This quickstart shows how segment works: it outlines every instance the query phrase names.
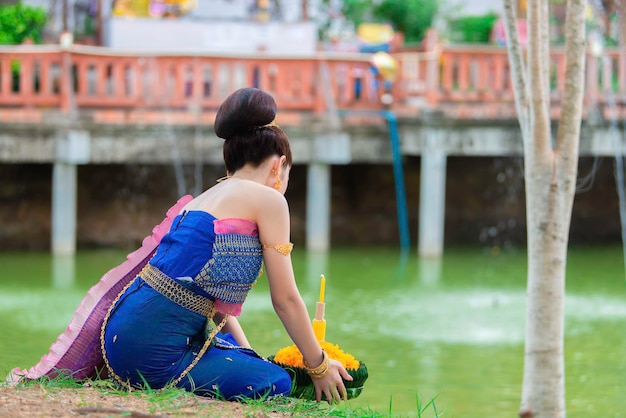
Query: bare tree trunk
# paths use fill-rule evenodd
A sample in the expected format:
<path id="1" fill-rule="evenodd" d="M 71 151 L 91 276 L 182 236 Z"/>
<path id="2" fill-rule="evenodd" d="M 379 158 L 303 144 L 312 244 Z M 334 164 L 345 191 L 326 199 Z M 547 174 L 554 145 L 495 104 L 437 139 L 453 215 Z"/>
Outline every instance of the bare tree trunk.
<path id="1" fill-rule="evenodd" d="M 70 0 L 62 0 L 62 31 L 67 31 L 69 26 L 68 23 L 68 18 L 69 8 L 68 1 Z"/>
<path id="2" fill-rule="evenodd" d="M 309 19 L 309 9 L 308 0 L 302 0 L 301 7 L 301 20 L 304 21 L 308 21 Z"/>
<path id="3" fill-rule="evenodd" d="M 619 40 L 618 38 L 620 48 L 623 49 L 626 45 L 626 0 L 616 0 L 618 28 L 619 32 Z"/>
<path id="4" fill-rule="evenodd" d="M 566 27 L 566 77 L 559 125 L 555 146 L 552 140 L 551 127 L 549 77 L 549 29 L 548 0 L 528 0 L 529 45 L 527 57 L 528 69 L 525 68 L 519 45 L 513 0 L 504 0 L 510 66 L 512 71 L 518 115 L 524 141 L 528 251 L 527 306 L 524 376 L 520 417 L 565 417 L 564 356 L 563 358 L 565 273 L 568 239 L 577 171 L 578 149 L 582 108 L 585 49 L 584 18 L 585 0 L 568 0 Z"/>

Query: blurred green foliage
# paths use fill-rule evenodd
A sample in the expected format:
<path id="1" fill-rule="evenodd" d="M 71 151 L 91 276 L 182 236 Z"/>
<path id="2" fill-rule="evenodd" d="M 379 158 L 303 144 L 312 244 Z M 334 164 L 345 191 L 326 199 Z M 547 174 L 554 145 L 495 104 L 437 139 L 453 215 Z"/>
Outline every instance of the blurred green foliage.
<path id="1" fill-rule="evenodd" d="M 34 7 L 23 4 L 20 2 L 13 5 L 0 5 L 0 44 L 20 44 L 29 38 L 35 43 L 41 43 L 42 33 L 47 20 L 47 12 L 41 7 Z"/>
<path id="2" fill-rule="evenodd" d="M 438 10 L 438 0 L 343 0 L 342 13 L 346 18 L 357 26 L 363 22 L 386 23 L 392 24 L 396 30 L 403 33 L 407 43 L 415 43 L 422 40 L 427 29 L 431 27 L 434 18 Z"/>
<path id="3" fill-rule="evenodd" d="M 491 13 L 483 15 L 465 16 L 450 21 L 449 25 L 450 29 L 450 37 L 452 42 L 465 43 L 489 43 L 492 29 L 498 17 L 495 13 Z"/>
<path id="4" fill-rule="evenodd" d="M 438 2 L 435 0 L 383 0 L 375 9 L 375 15 L 379 18 L 391 22 L 399 32 L 404 33 L 406 42 L 411 43 L 417 42 L 422 40 L 426 32 L 431 26 L 438 9 Z"/>

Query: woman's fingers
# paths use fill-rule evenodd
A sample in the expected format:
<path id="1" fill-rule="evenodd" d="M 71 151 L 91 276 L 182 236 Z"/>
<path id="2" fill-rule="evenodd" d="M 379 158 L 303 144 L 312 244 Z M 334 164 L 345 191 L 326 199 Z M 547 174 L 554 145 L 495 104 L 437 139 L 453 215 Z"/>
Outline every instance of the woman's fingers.
<path id="1" fill-rule="evenodd" d="M 338 386 L 336 389 L 336 395 L 335 399 L 339 402 L 342 400 L 345 400 L 345 398 L 344 394 L 345 390 L 343 390 Z"/>
<path id="2" fill-rule="evenodd" d="M 347 390 L 345 386 L 342 381 L 341 382 L 337 384 L 330 387 L 330 391 L 332 395 L 332 399 L 338 402 L 342 400 L 346 400 L 348 399 L 347 394 Z M 329 399 L 328 396 L 327 399 Z"/>
<path id="3" fill-rule="evenodd" d="M 343 379 L 350 381 L 353 379 L 341 365 L 334 371 L 328 375 L 323 379 L 319 379 L 319 381 L 315 382 L 316 394 L 316 399 L 319 403 L 322 399 L 322 395 L 329 404 L 343 400 L 348 400 L 347 391 Z"/>
<path id="4" fill-rule="evenodd" d="M 334 400 L 335 402 L 335 390 L 328 390 L 326 396 L 326 398 L 329 404 L 333 403 Z"/>
<path id="5" fill-rule="evenodd" d="M 334 402 L 339 402 L 342 400 L 347 400 L 347 391 L 343 385 L 338 385 L 336 386 L 328 386 L 324 389 L 322 391 L 316 392 L 316 398 L 317 402 L 320 402 L 323 394 L 326 401 L 330 404 Z"/>
<path id="6" fill-rule="evenodd" d="M 324 391 L 326 399 L 329 404 L 331 404 L 334 402 L 338 402 L 342 399 L 339 397 L 339 393 L 336 387 L 332 387 L 334 388 L 329 388 L 328 390 Z"/>
<path id="7" fill-rule="evenodd" d="M 345 368 L 341 367 L 339 370 L 339 372 L 341 376 L 344 380 L 351 381 L 353 380 L 353 377 L 349 374 Z"/>
<path id="8" fill-rule="evenodd" d="M 342 384 L 341 387 L 341 399 L 346 400 L 348 399 L 347 395 L 347 391 L 345 387 L 346 386 Z"/>
<path id="9" fill-rule="evenodd" d="M 325 400 L 330 404 L 333 398 L 332 397 L 331 391 L 329 387 L 327 386 L 325 386 L 321 393 L 323 393 Z M 317 401 L 320 402 L 321 400 L 322 399 L 318 398 Z"/>

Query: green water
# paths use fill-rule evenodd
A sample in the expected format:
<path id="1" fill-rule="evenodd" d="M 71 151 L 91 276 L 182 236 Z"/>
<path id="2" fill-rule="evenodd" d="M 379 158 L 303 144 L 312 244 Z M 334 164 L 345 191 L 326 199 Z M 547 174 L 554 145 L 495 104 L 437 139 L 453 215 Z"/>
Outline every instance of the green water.
<path id="1" fill-rule="evenodd" d="M 495 418 L 516 416 L 521 392 L 525 306 L 526 257 L 522 252 L 495 254 L 480 250 L 448 250 L 440 262 L 421 262 L 413 255 L 403 260 L 394 249 L 335 249 L 328 255 L 307 254 L 303 251 L 294 251 L 294 266 L 300 289 L 312 315 L 319 290 L 319 276 L 326 275 L 326 302 L 327 338 L 366 363 L 370 376 L 362 395 L 349 403 L 353 407 L 368 406 L 380 412 L 401 416 L 415 416 L 417 395 L 425 402 L 436 396 L 437 411 L 447 417 L 466 418 Z M 566 376 L 567 410 L 569 417 L 626 417 L 626 290 L 621 247 L 575 249 L 570 251 L 568 263 L 566 310 Z M 117 251 L 80 252 L 74 260 L 54 260 L 47 254 L 15 253 L 0 255 L 0 373 L 6 373 L 14 366 L 29 367 L 37 362 L 64 329 L 85 293 L 108 270 L 124 260 L 125 253 Z M 241 320 L 250 341 L 262 355 L 268 356 L 291 342 L 272 310 L 266 280 L 260 280 L 245 305 Z"/>

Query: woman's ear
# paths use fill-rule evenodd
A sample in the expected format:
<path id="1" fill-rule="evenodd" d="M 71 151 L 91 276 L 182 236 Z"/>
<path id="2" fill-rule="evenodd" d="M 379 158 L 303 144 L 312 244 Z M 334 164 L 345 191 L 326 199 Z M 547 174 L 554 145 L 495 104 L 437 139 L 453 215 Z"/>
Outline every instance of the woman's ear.
<path id="1" fill-rule="evenodd" d="M 277 157 L 275 158 L 273 163 L 272 166 L 272 171 L 279 173 L 284 166 L 286 161 L 286 156 L 282 155 L 283 156 Z"/>

